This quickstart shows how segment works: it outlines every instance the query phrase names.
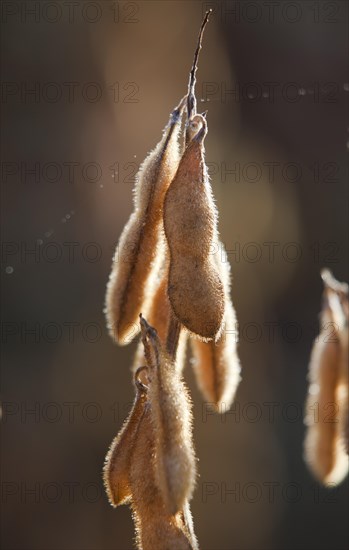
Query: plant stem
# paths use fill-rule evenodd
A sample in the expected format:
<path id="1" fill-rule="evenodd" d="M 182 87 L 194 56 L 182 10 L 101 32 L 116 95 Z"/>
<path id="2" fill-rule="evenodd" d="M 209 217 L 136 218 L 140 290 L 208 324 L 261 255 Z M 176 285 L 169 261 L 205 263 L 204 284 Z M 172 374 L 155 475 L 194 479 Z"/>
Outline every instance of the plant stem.
<path id="1" fill-rule="evenodd" d="M 180 323 L 174 316 L 171 312 L 169 325 L 166 342 L 166 349 L 172 360 L 175 360 L 179 339 L 181 328 L 182 328 Z"/>
<path id="2" fill-rule="evenodd" d="M 187 105 L 188 120 L 197 113 L 197 103 L 195 95 L 196 75 L 197 68 L 199 55 L 202 45 L 202 39 L 204 30 L 207 23 L 209 19 L 212 9 L 209 9 L 206 13 L 201 26 L 198 38 L 197 46 L 195 51 L 193 63 L 191 71 L 190 71 L 188 88 Z"/>

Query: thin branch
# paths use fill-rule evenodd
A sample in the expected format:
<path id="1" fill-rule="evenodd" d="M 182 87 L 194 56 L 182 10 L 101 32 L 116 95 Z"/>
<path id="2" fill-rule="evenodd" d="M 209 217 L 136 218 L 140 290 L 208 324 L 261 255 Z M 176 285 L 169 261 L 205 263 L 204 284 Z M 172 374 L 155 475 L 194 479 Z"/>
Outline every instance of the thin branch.
<path id="1" fill-rule="evenodd" d="M 190 70 L 188 89 L 187 104 L 188 120 L 197 113 L 197 103 L 195 95 L 196 75 L 197 68 L 199 55 L 202 45 L 202 39 L 205 27 L 208 22 L 212 9 L 209 9 L 206 13 L 201 26 L 198 38 L 197 46 L 195 51 L 193 63 L 191 71 Z"/>

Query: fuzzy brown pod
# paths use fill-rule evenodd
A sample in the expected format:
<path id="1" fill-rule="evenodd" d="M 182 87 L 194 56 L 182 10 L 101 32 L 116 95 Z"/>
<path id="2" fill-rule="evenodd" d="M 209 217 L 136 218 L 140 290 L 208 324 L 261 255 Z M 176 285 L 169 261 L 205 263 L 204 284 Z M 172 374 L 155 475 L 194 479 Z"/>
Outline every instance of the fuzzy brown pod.
<path id="1" fill-rule="evenodd" d="M 137 392 L 133 407 L 123 427 L 112 443 L 106 457 L 103 472 L 103 477 L 104 483 L 110 504 L 115 508 L 119 505 L 131 502 L 132 493 L 129 476 L 131 460 L 132 456 L 139 423 L 144 414 L 146 401 L 146 392 L 145 387 L 139 380 L 139 369 L 135 376 Z"/>
<path id="2" fill-rule="evenodd" d="M 133 497 L 132 504 L 133 518 L 135 522 L 138 548 L 144 550 L 192 550 L 198 549 L 196 539 L 185 518 L 183 510 L 171 515 L 166 509 L 161 492 L 157 484 L 154 462 L 156 455 L 156 446 L 154 441 L 156 434 L 152 420 L 151 406 L 149 403 L 139 426 L 130 472 L 130 479 Z M 185 509 L 189 506 L 186 502 Z"/>
<path id="3" fill-rule="evenodd" d="M 175 365 L 165 351 L 156 332 L 145 320 L 141 318 L 142 339 L 145 350 L 146 361 L 149 369 L 149 399 L 151 406 L 151 415 L 153 428 L 156 434 L 155 445 L 156 482 L 164 500 L 166 508 L 172 515 L 183 509 L 185 502 L 190 500 L 195 485 L 196 473 L 195 457 L 192 439 L 192 427 L 191 404 L 187 389 Z"/>
<path id="4" fill-rule="evenodd" d="M 123 504 L 129 504 L 132 508 L 137 537 L 137 546 L 139 550 L 162 550 L 166 547 L 170 550 L 197 550 L 198 546 L 192 525 L 189 503 L 185 501 L 182 509 L 173 514 L 167 510 L 161 491 L 158 487 L 156 477 L 156 446 L 157 434 L 152 422 L 151 402 L 148 397 L 148 385 L 150 381 L 146 378 L 146 384 L 141 381 L 142 371 L 148 371 L 147 367 L 141 367 L 135 375 L 137 392 L 134 404 L 129 416 L 118 436 L 114 440 L 107 455 L 104 468 L 104 481 L 109 500 L 114 507 Z"/>
<path id="5" fill-rule="evenodd" d="M 211 249 L 216 232 L 217 216 L 204 158 L 204 140 L 207 133 L 207 124 L 203 115 L 195 115 L 190 123 L 198 125 L 199 129 L 186 147 L 175 176 L 166 194 L 164 204 L 164 229 L 170 253 L 170 264 L 168 286 L 168 294 L 173 312 L 178 321 L 192 333 L 206 340 L 217 339 L 221 330 L 224 313 L 224 293 L 222 281 L 212 259 Z"/>
<path id="6" fill-rule="evenodd" d="M 240 374 L 241 368 L 237 352 L 238 332 L 236 314 L 230 296 L 230 265 L 221 243 L 219 243 L 215 256 L 215 262 L 223 283 L 225 296 L 225 311 L 222 332 L 217 342 L 213 341 L 204 342 L 194 338 L 191 339 L 192 359 L 193 366 L 197 381 L 204 398 L 217 412 L 224 413 L 229 409 L 234 399 L 241 378 Z"/>
<path id="7" fill-rule="evenodd" d="M 342 290 L 335 292 L 328 288 L 329 303 L 333 313 L 334 324 L 337 328 L 338 339 L 339 343 L 339 376 L 336 395 L 338 408 L 339 430 L 339 435 L 343 443 L 347 456 L 348 454 L 348 416 L 349 408 L 348 404 L 349 398 L 349 355 L 348 351 L 349 343 L 349 328 L 348 324 L 349 310 L 349 299 L 348 286 L 342 283 Z"/>
<path id="8" fill-rule="evenodd" d="M 119 241 L 114 258 L 112 269 L 107 287 L 105 312 L 108 326 L 111 336 L 121 345 L 127 344 L 135 337 L 139 330 L 138 315 L 148 311 L 154 283 L 163 251 L 162 224 L 163 200 L 168 187 L 176 172 L 179 161 L 179 152 L 178 137 L 180 129 L 181 117 L 187 98 L 183 98 L 179 105 L 173 110 L 168 124 L 159 143 L 142 164 L 136 178 L 134 201 L 134 211 L 124 229 Z"/>
<path id="9" fill-rule="evenodd" d="M 348 473 L 349 465 L 346 447 L 347 446 L 345 434 L 346 429 L 348 405 L 348 326 L 346 316 L 341 304 L 337 291 L 326 286 L 324 293 L 323 308 L 321 315 L 321 332 L 313 347 L 309 369 L 309 388 L 306 406 L 306 415 L 305 420 L 307 430 L 304 447 L 306 460 L 315 477 L 325 484 L 339 484 Z"/>
<path id="10" fill-rule="evenodd" d="M 166 342 L 167 335 L 169 327 L 171 310 L 167 292 L 168 267 L 166 263 L 160 272 L 155 285 L 152 301 L 147 318 L 151 326 L 157 327 L 158 336 L 162 343 Z"/>
<path id="11" fill-rule="evenodd" d="M 345 449 L 348 456 L 349 454 L 349 413 L 348 402 L 346 407 L 345 414 L 345 420 L 343 426 L 343 436 L 345 447 Z"/>
<path id="12" fill-rule="evenodd" d="M 157 327 L 157 333 L 162 345 L 165 346 L 170 324 L 171 308 L 167 293 L 168 275 L 168 266 L 166 264 L 160 273 L 156 283 L 153 299 L 149 310 L 147 318 L 151 326 Z M 188 335 L 185 331 L 181 331 L 176 352 L 175 363 L 177 371 L 182 374 L 186 357 L 186 351 Z M 145 360 L 144 351 L 142 340 L 140 340 L 137 347 L 132 368 L 134 373 Z"/>

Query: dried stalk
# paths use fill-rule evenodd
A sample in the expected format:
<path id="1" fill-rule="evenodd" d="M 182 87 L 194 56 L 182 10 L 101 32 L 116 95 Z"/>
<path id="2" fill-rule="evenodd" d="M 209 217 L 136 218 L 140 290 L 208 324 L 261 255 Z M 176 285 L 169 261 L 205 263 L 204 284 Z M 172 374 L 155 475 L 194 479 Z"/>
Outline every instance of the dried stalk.
<path id="1" fill-rule="evenodd" d="M 193 64 L 190 72 L 188 88 L 187 103 L 187 111 L 188 121 L 195 115 L 197 114 L 197 102 L 195 94 L 196 79 L 196 75 L 198 63 L 199 54 L 202 47 L 202 40 L 204 31 L 209 19 L 210 14 L 212 13 L 212 8 L 206 12 L 206 13 L 201 26 L 198 38 L 197 45 L 194 56 Z M 186 140 L 187 144 L 190 140 L 189 136 Z"/>

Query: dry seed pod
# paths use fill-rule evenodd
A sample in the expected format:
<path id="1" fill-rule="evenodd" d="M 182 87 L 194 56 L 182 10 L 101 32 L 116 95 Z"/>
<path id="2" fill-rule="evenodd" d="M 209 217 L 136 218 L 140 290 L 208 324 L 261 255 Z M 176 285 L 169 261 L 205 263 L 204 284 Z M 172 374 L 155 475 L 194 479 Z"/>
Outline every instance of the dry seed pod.
<path id="1" fill-rule="evenodd" d="M 162 272 L 158 278 L 151 305 L 147 315 L 149 321 L 151 325 L 157 327 L 159 337 L 163 343 L 166 341 L 167 332 L 169 324 L 170 312 L 170 306 L 167 294 L 167 277 L 166 272 Z M 139 367 L 139 365 L 143 364 L 145 360 L 144 355 L 144 347 L 141 339 L 137 346 L 132 368 L 132 371 L 136 371 Z"/>
<path id="2" fill-rule="evenodd" d="M 348 402 L 347 400 L 346 408 L 344 413 L 345 417 L 345 420 L 343 426 L 343 437 L 345 448 L 347 455 L 349 455 L 349 413 Z"/>
<path id="3" fill-rule="evenodd" d="M 141 320 L 142 340 L 144 345 L 150 380 L 148 396 L 151 407 L 151 416 L 154 431 L 156 435 L 155 446 L 155 471 L 157 484 L 169 513 L 174 514 L 182 509 L 186 501 L 190 499 L 194 488 L 196 475 L 194 450 L 192 440 L 192 428 L 191 405 L 187 390 L 179 374 L 171 360 L 164 351 L 156 332 L 142 317 Z"/>
<path id="4" fill-rule="evenodd" d="M 340 363 L 341 375 L 341 379 L 338 390 L 338 397 L 340 413 L 341 436 L 343 441 L 346 454 L 349 455 L 349 392 L 348 371 L 349 355 L 348 350 L 349 330 L 348 325 L 345 330 L 345 334 L 340 334 L 340 338 L 341 358 Z"/>
<path id="5" fill-rule="evenodd" d="M 177 370 L 178 374 L 182 374 L 186 360 L 186 353 L 188 337 L 187 332 L 181 331 L 179 338 L 176 352 L 176 356 L 174 361 L 176 370 Z M 144 363 L 144 350 L 143 345 L 141 340 L 137 346 L 131 371 L 134 372 L 138 369 L 140 364 Z M 156 323 L 153 324 L 156 325 Z"/>
<path id="6" fill-rule="evenodd" d="M 327 286 L 327 291 L 329 303 L 332 312 L 334 323 L 337 329 L 339 345 L 339 376 L 337 390 L 337 399 L 339 423 L 339 436 L 341 437 L 346 454 L 348 455 L 348 413 L 349 409 L 348 404 L 349 395 L 348 364 L 349 355 L 348 351 L 349 343 L 349 328 L 348 324 L 349 312 L 349 298 L 348 285 L 345 283 L 339 283 L 328 270 L 322 273 L 324 281 Z"/>
<path id="7" fill-rule="evenodd" d="M 241 370 L 236 348 L 236 321 L 235 312 L 231 303 L 227 303 L 224 321 L 224 327 L 221 335 L 218 341 L 203 342 L 197 339 L 191 339 L 191 343 L 193 354 L 193 364 L 194 370 L 199 387 L 205 400 L 211 404 L 217 412 L 224 413 L 229 409 L 234 399 L 238 385 L 241 379 L 240 374 Z"/>
<path id="8" fill-rule="evenodd" d="M 151 406 L 148 402 L 143 418 L 140 423 L 134 448 L 130 472 L 130 479 L 132 491 L 132 507 L 137 536 L 137 545 L 139 549 L 146 550 L 190 550 L 197 548 L 183 520 L 182 512 L 172 515 L 166 511 L 161 493 L 157 485 L 154 468 L 156 431 L 154 429 L 152 422 Z"/>
<path id="9" fill-rule="evenodd" d="M 119 435 L 115 439 L 107 456 L 104 471 L 104 481 L 110 502 L 114 506 L 127 503 L 131 505 L 136 526 L 138 547 L 141 550 L 162 550 L 165 544 L 167 549 L 176 550 L 193 550 L 197 549 L 196 539 L 192 529 L 189 505 L 186 502 L 183 509 L 173 516 L 166 511 L 161 493 L 156 484 L 154 465 L 156 433 L 153 428 L 151 416 L 151 405 L 147 398 L 148 387 L 140 380 L 147 368 L 141 367 L 137 372 L 135 376 L 137 391 L 135 402 L 128 419 L 125 423 Z"/>
<path id="10" fill-rule="evenodd" d="M 135 375 L 137 391 L 135 401 L 129 416 L 125 422 L 123 427 L 112 443 L 106 457 L 103 472 L 104 483 L 109 501 L 115 508 L 119 505 L 128 503 L 131 499 L 131 490 L 129 478 L 129 473 L 132 453 L 139 423 L 144 411 L 146 400 L 146 387 L 138 380 L 140 368 Z"/>
<path id="11" fill-rule="evenodd" d="M 224 413 L 229 409 L 233 401 L 239 383 L 241 378 L 240 375 L 241 369 L 237 351 L 238 336 L 236 314 L 230 296 L 230 267 L 226 254 L 222 259 L 219 254 L 219 250 L 224 251 L 220 242 L 219 248 L 215 256 L 215 262 L 223 283 L 225 296 L 225 310 L 223 328 L 222 332 L 217 342 L 211 341 L 205 342 L 192 338 L 191 343 L 193 358 L 193 366 L 197 381 L 204 397 L 215 409 L 218 412 Z"/>
<path id="12" fill-rule="evenodd" d="M 151 306 L 149 310 L 148 317 L 149 323 L 156 328 L 160 340 L 165 344 L 169 325 L 171 309 L 167 293 L 168 269 L 166 265 L 161 272 L 158 279 L 156 288 L 153 297 Z"/>
<path id="13" fill-rule="evenodd" d="M 180 128 L 181 115 L 187 98 L 183 98 L 179 105 L 174 110 L 160 142 L 143 163 L 137 175 L 135 191 L 135 209 L 123 231 L 118 244 L 109 281 L 107 287 L 105 311 L 109 330 L 113 338 L 120 344 L 124 345 L 130 342 L 139 330 L 138 319 L 139 313 L 147 311 L 152 293 L 153 282 L 161 260 L 162 240 L 161 234 L 163 201 L 167 189 L 177 169 L 179 160 L 178 139 Z"/>
<path id="14" fill-rule="evenodd" d="M 166 194 L 164 205 L 164 228 L 170 252 L 170 264 L 168 294 L 175 317 L 191 332 L 207 340 L 217 338 L 221 329 L 224 312 L 224 295 L 223 286 L 217 270 L 210 256 L 210 252 L 216 231 L 217 215 L 205 164 L 203 142 L 207 132 L 206 119 L 201 115 L 196 115 L 191 123 L 202 125 L 200 129 L 187 146 L 181 160 L 175 176 Z"/>
<path id="15" fill-rule="evenodd" d="M 311 357 L 309 371 L 309 391 L 306 406 L 306 416 L 305 421 L 308 427 L 305 442 L 305 458 L 314 475 L 323 483 L 339 484 L 347 474 L 349 466 L 344 444 L 343 435 L 345 420 L 345 411 L 347 407 L 347 387 L 343 393 L 342 368 L 342 357 L 343 349 L 339 338 L 338 325 L 334 322 L 333 311 L 330 306 L 328 288 L 324 294 L 324 305 L 321 318 L 322 328 L 319 338 L 314 344 Z"/>
<path id="16" fill-rule="evenodd" d="M 156 288 L 151 306 L 148 313 L 148 320 L 150 325 L 156 327 L 159 339 L 164 346 L 165 344 L 169 328 L 171 309 L 168 297 L 167 290 L 168 274 L 167 269 L 163 269 L 158 279 Z M 185 361 L 187 340 L 187 333 L 181 330 L 177 349 L 175 362 L 177 371 L 182 374 Z M 136 371 L 140 365 L 144 363 L 144 349 L 142 341 L 140 341 L 136 351 L 132 370 Z"/>
<path id="17" fill-rule="evenodd" d="M 184 506 L 183 510 L 181 514 L 182 519 L 182 523 L 184 524 L 183 530 L 186 534 L 191 544 L 191 550 L 199 550 L 198 543 L 194 530 L 193 520 L 190 508 L 189 502 L 187 501 Z"/>
<path id="18" fill-rule="evenodd" d="M 305 458 L 315 476 L 323 483 L 334 482 L 332 473 L 336 466 L 338 439 L 336 435 L 336 426 L 333 421 L 333 412 L 337 412 L 334 408 L 336 393 L 337 379 L 339 372 L 338 368 L 339 350 L 338 342 L 326 341 L 329 337 L 326 330 L 319 336 L 319 341 L 314 344 L 310 364 L 309 380 L 310 384 L 306 407 L 306 421 L 308 428 L 305 443 Z M 334 419 L 338 422 L 338 418 Z"/>
<path id="19" fill-rule="evenodd" d="M 320 272 L 326 288 L 329 306 L 331 310 L 334 324 L 337 330 L 340 351 L 339 366 L 340 371 L 336 395 L 337 399 L 339 423 L 338 430 L 347 454 L 348 454 L 348 416 L 349 408 L 348 404 L 349 396 L 349 380 L 348 363 L 349 355 L 348 351 L 349 343 L 349 328 L 348 324 L 349 316 L 349 287 L 347 283 L 341 282 L 335 279 L 330 270 L 325 269 Z"/>

